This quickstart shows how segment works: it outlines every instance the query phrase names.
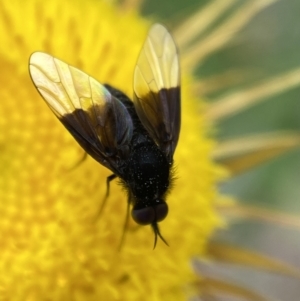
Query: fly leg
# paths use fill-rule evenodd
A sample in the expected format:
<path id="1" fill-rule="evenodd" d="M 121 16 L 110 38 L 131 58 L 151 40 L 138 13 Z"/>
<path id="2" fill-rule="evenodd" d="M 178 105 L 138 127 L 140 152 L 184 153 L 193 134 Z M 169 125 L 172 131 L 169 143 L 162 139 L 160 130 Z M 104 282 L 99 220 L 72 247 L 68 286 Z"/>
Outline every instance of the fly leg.
<path id="1" fill-rule="evenodd" d="M 127 204 L 126 216 L 125 221 L 123 228 L 121 239 L 119 244 L 118 251 L 120 251 L 124 242 L 125 238 L 126 231 L 128 226 L 129 216 L 130 201 L 131 197 L 130 199 L 130 195 L 129 193 Z"/>
<path id="2" fill-rule="evenodd" d="M 110 182 L 116 178 L 117 176 L 115 174 L 111 174 L 113 175 L 108 176 L 106 180 L 106 192 L 103 200 L 101 205 L 95 218 L 95 222 L 98 219 L 102 212 L 105 206 L 107 200 L 109 196 L 110 188 Z"/>
<path id="3" fill-rule="evenodd" d="M 75 169 L 82 163 L 87 159 L 88 154 L 86 152 L 85 151 L 84 154 L 80 160 L 76 163 L 75 162 L 74 166 L 72 166 L 69 170 L 71 171 Z"/>

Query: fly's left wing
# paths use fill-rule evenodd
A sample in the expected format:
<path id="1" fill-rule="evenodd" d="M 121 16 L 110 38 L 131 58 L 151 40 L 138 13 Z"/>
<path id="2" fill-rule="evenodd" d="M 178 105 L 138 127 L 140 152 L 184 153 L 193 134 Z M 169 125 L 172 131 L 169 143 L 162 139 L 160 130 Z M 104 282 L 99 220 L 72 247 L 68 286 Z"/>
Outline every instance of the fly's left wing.
<path id="1" fill-rule="evenodd" d="M 152 138 L 166 155 L 171 163 L 172 162 L 174 153 L 179 137 L 181 117 L 180 116 L 181 111 L 180 98 L 180 71 L 178 50 L 172 37 L 165 27 L 159 24 L 156 24 L 151 27 L 138 59 L 134 74 L 134 105 L 140 120 Z"/>
<path id="2" fill-rule="evenodd" d="M 125 159 L 128 154 L 130 142 L 132 137 L 133 127 L 131 116 L 122 102 L 116 98 L 102 85 L 94 79 L 83 72 L 55 58 L 48 54 L 40 52 L 34 52 L 30 58 L 29 66 L 29 70 L 33 83 L 50 108 L 59 119 L 88 154 L 100 163 L 110 169 L 118 176 L 118 159 Z"/>

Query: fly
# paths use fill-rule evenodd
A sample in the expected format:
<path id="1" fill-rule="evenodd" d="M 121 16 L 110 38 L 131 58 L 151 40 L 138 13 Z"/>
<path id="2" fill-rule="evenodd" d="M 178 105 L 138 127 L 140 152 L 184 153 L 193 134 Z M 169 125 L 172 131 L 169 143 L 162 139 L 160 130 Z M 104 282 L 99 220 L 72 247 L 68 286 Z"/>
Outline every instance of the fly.
<path id="1" fill-rule="evenodd" d="M 166 197 L 171 186 L 172 178 L 173 155 L 178 142 L 180 129 L 180 71 L 178 51 L 175 43 L 172 37 L 165 27 L 159 24 L 154 24 L 150 30 L 138 58 L 134 72 L 133 85 L 133 102 L 122 92 L 107 84 L 101 84 L 93 78 L 78 69 L 71 66 L 46 53 L 36 52 L 31 55 L 29 65 L 29 71 L 33 82 L 38 91 L 53 112 L 88 155 L 113 172 L 107 179 L 107 191 L 105 201 L 108 197 L 110 181 L 118 177 L 122 184 L 126 188 L 128 197 L 128 210 L 132 205 L 131 216 L 136 223 L 142 225 L 151 225 L 154 232 L 154 249 L 159 237 L 167 244 L 160 232 L 158 223 L 165 219 L 168 213 L 168 206 L 166 202 Z"/>

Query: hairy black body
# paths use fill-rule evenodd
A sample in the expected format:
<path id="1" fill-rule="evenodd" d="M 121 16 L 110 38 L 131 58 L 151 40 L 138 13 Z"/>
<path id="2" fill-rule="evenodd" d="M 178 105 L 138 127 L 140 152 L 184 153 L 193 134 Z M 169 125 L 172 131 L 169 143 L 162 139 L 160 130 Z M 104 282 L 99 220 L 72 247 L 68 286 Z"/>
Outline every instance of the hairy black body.
<path id="1" fill-rule="evenodd" d="M 134 208 L 138 209 L 157 205 L 159 203 L 164 202 L 164 197 L 168 189 L 170 180 L 170 170 L 172 165 L 167 160 L 164 154 L 150 137 L 148 133 L 141 123 L 137 115 L 132 101 L 122 92 L 108 85 L 104 85 L 112 95 L 119 99 L 126 107 L 133 121 L 133 133 L 129 148 L 129 155 L 127 160 L 121 160 L 118 170 L 117 176 L 124 180 L 125 184 L 129 189 L 129 193 L 130 197 L 129 202 L 131 202 Z"/>

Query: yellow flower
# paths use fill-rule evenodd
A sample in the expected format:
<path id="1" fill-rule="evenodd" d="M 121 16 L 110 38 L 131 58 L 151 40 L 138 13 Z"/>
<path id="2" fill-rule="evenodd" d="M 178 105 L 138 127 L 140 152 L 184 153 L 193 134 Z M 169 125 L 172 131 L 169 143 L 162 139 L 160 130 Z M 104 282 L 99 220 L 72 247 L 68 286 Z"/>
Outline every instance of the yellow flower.
<path id="1" fill-rule="evenodd" d="M 52 114 L 39 96 L 31 82 L 28 73 L 28 59 L 31 53 L 38 50 L 46 52 L 79 68 L 104 83 L 109 83 L 131 95 L 134 66 L 150 23 L 133 12 L 125 12 L 103 1 L 45 2 L 36 0 L 23 4 L 19 1 L 4 1 L 1 9 L 3 13 L 1 38 L 5 46 L 1 51 L 1 65 L 5 71 L 0 80 L 5 88 L 1 90 L 1 151 L 1 226 L 0 293 L 2 297 L 14 295 L 15 299 L 38 300 L 44 299 L 59 300 L 73 299 L 96 300 L 120 299 L 125 300 L 161 300 L 184 299 L 185 291 L 184 286 L 194 278 L 188 261 L 192 256 L 202 254 L 210 233 L 221 223 L 214 209 L 214 203 L 219 198 L 215 186 L 220 177 L 220 170 L 208 159 L 214 145 L 205 135 L 205 129 L 195 97 L 187 88 L 188 77 L 184 75 L 183 96 L 183 116 L 181 138 L 175 157 L 177 181 L 168 200 L 171 212 L 165 222 L 161 224 L 161 231 L 169 243 L 169 248 L 160 242 L 153 252 L 153 234 L 150 227 L 137 227 L 134 223 L 130 225 L 122 251 L 118 252 L 126 211 L 126 194 L 113 182 L 110 196 L 104 211 L 98 222 L 94 221 L 106 189 L 105 179 L 111 172 L 90 158 L 75 168 L 71 168 L 83 157 L 83 151 Z M 27 21 L 22 23 L 23 14 Z"/>
<path id="2" fill-rule="evenodd" d="M 73 168 L 83 155 L 83 151 L 46 106 L 32 84 L 28 74 L 28 59 L 33 51 L 46 52 L 89 74 L 102 83 L 109 83 L 131 96 L 133 72 L 139 51 L 151 22 L 141 17 L 135 9 L 126 10 L 105 1 L 47 1 L 33 0 L 25 2 L 18 0 L 2 0 L 0 27 L 1 44 L 0 53 L 1 74 L 0 135 L 0 235 L 0 299 L 7 300 L 183 300 L 194 291 L 189 284 L 196 280 L 190 264 L 191 257 L 204 255 L 210 235 L 223 224 L 215 208 L 224 199 L 217 193 L 216 184 L 227 174 L 209 159 L 216 143 L 207 137 L 207 125 L 203 113 L 205 106 L 195 95 L 191 88 L 196 86 L 190 74 L 193 58 L 198 62 L 210 51 L 210 47 L 220 47 L 226 40 L 215 46 L 213 39 L 201 53 L 196 46 L 182 55 L 184 70 L 182 100 L 182 128 L 179 144 L 175 154 L 176 172 L 176 181 L 168 200 L 170 211 L 168 217 L 161 225 L 161 231 L 171 247 L 164 246 L 160 241 L 153 252 L 153 234 L 150 227 L 138 227 L 134 222 L 130 223 L 121 252 L 117 252 L 126 215 L 126 195 L 116 183 L 111 184 L 111 193 L 103 214 L 95 221 L 106 187 L 105 181 L 110 172 L 90 158 Z M 184 46 L 191 37 L 187 37 L 178 30 L 176 36 L 180 45 Z M 211 107 L 206 115 L 212 119 L 218 114 L 218 108 Z"/>

